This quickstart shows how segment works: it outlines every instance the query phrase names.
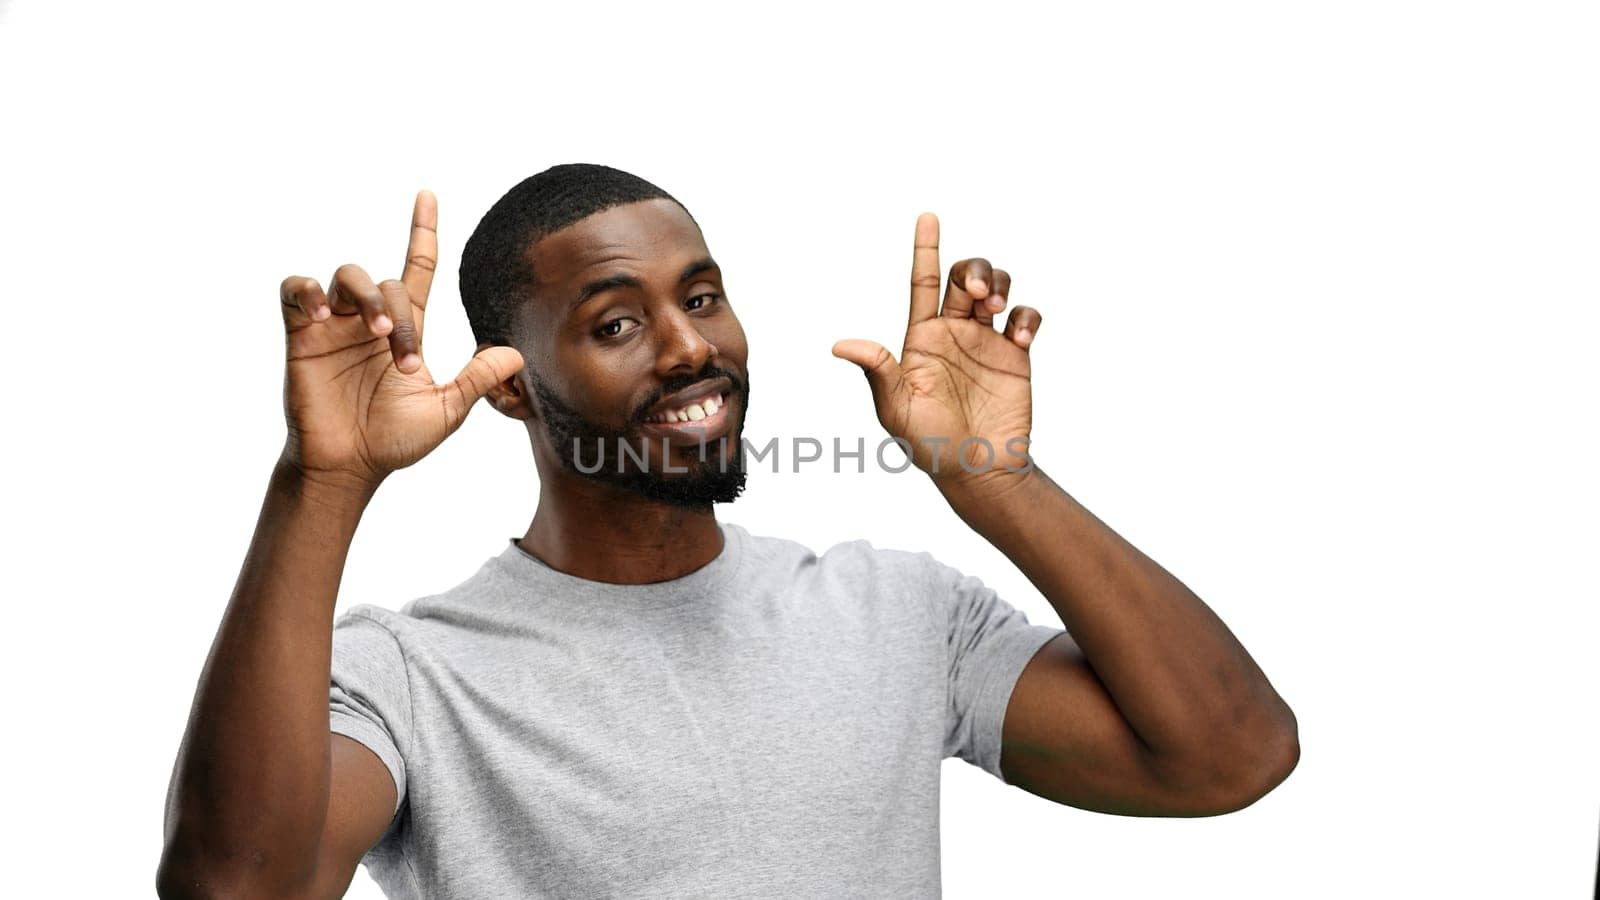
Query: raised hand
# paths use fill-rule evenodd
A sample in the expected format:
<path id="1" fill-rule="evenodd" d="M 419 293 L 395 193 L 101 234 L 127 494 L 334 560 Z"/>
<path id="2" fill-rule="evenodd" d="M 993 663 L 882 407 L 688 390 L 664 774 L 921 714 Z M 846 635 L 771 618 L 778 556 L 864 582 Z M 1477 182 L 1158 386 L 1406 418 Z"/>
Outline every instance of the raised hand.
<path id="1" fill-rule="evenodd" d="M 1005 308 L 1011 282 L 1009 274 L 981 258 L 964 259 L 952 266 L 942 308 L 938 297 L 942 274 L 938 255 L 939 223 L 933 213 L 924 213 L 917 219 L 912 267 L 910 315 L 900 360 L 876 342 L 858 339 L 841 340 L 833 346 L 832 354 L 861 366 L 870 385 L 878 419 L 890 434 L 909 443 L 912 462 L 942 485 L 965 484 L 1006 477 L 1028 467 L 1026 443 L 1031 431 L 1031 369 L 1028 351 L 1041 323 L 1041 314 L 1029 306 L 1014 306 L 1001 333 L 996 331 L 993 317 Z"/>
<path id="2" fill-rule="evenodd" d="M 362 268 L 352 264 L 339 267 L 326 294 L 315 279 L 292 275 L 280 284 L 280 301 L 286 333 L 287 354 L 284 399 L 288 430 L 282 461 L 311 477 L 375 488 L 389 473 L 418 461 L 459 427 L 475 402 L 497 384 L 522 369 L 523 359 L 515 349 L 503 346 L 484 348 L 450 383 L 436 385 L 421 355 L 424 317 L 437 259 L 437 204 L 431 191 L 417 193 L 403 275 L 376 284 Z"/>

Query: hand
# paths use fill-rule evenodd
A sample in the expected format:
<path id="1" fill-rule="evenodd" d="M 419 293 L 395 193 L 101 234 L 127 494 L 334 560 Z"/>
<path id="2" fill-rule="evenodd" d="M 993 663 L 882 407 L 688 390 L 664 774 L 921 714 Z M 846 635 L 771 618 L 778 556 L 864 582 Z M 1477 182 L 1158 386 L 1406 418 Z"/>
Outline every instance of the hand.
<path id="1" fill-rule="evenodd" d="M 899 361 L 882 345 L 858 338 L 836 342 L 832 354 L 861 366 L 871 387 L 878 419 L 890 434 L 910 443 L 912 462 L 942 486 L 967 485 L 1004 478 L 1030 468 L 1025 443 L 1031 433 L 1031 369 L 1028 352 L 1042 318 L 1032 307 L 1016 306 L 1007 318 L 1003 333 L 995 331 L 994 316 L 1005 308 L 1011 282 L 1009 274 L 981 258 L 965 259 L 952 265 L 942 310 L 939 303 L 940 265 L 938 254 L 939 222 L 932 213 L 923 213 L 917 220 L 911 282 L 910 318 Z"/>
<path id="2" fill-rule="evenodd" d="M 284 400 L 288 429 L 282 462 L 307 475 L 343 484 L 374 488 L 391 472 L 418 461 L 458 428 L 475 402 L 491 388 L 523 368 L 522 355 L 506 346 L 485 348 L 448 384 L 436 385 L 421 356 L 424 316 L 438 255 L 436 200 L 430 191 L 420 191 L 416 198 L 403 276 L 376 284 L 362 268 L 352 264 L 338 268 L 326 295 L 315 279 L 293 275 L 282 282 L 279 292 L 288 348 Z"/>

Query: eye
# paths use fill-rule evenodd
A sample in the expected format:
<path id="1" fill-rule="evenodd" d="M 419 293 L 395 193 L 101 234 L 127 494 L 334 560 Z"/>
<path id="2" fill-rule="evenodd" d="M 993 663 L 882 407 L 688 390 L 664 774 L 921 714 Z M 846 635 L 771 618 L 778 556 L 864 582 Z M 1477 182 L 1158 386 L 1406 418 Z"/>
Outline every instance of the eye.
<path id="1" fill-rule="evenodd" d="M 624 317 L 609 321 L 595 332 L 596 336 L 602 338 L 614 338 L 631 331 L 633 327 L 624 327 L 628 323 L 632 323 L 636 326 L 633 319 Z"/>
<path id="2" fill-rule="evenodd" d="M 701 308 L 709 305 L 720 298 L 720 294 L 714 293 L 705 293 L 690 298 L 686 301 L 686 305 L 690 310 Z M 697 301 L 704 301 L 696 306 Z"/>

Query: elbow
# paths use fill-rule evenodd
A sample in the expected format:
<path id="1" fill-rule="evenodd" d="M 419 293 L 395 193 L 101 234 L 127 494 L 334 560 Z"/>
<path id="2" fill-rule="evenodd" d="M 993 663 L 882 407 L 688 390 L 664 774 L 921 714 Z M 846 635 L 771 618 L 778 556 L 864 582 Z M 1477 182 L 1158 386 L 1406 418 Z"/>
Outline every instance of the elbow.
<path id="1" fill-rule="evenodd" d="M 224 895 L 197 867 L 181 862 L 169 844 L 158 866 L 155 879 L 156 895 L 163 900 L 210 900 Z"/>
<path id="2" fill-rule="evenodd" d="M 1224 787 L 1216 798 L 1216 811 L 1209 814 L 1218 815 L 1236 812 L 1252 805 L 1281 785 L 1297 767 L 1300 759 L 1300 746 L 1297 720 L 1286 704 L 1281 704 L 1280 714 L 1274 717 L 1271 725 L 1247 732 L 1248 739 L 1243 743 L 1231 742 L 1236 749 L 1229 764 L 1224 767 L 1226 774 L 1220 781 Z"/>
<path id="3" fill-rule="evenodd" d="M 164 849 L 156 874 L 156 891 L 161 900 L 214 900 L 218 898 L 243 896 L 250 893 L 248 880 L 226 877 L 224 873 L 202 850 L 181 842 L 169 842 Z"/>
<path id="4" fill-rule="evenodd" d="M 205 852 L 182 844 L 169 843 L 165 848 L 156 873 L 156 894 L 162 900 L 213 900 L 246 896 L 257 897 L 306 897 L 302 890 L 285 888 L 281 878 L 269 878 L 273 868 L 258 854 L 248 861 L 222 863 Z"/>
<path id="5" fill-rule="evenodd" d="M 1235 729 L 1208 742 L 1209 751 L 1185 767 L 1175 786 L 1185 798 L 1183 815 L 1197 817 L 1219 816 L 1240 811 L 1254 804 L 1283 783 L 1298 765 L 1300 754 L 1297 721 L 1285 704 L 1268 724 L 1246 729 Z"/>
<path id="6" fill-rule="evenodd" d="M 1282 784 L 1297 767 L 1300 757 L 1300 746 L 1296 730 L 1291 726 L 1288 730 L 1275 735 L 1267 741 L 1264 751 L 1240 777 L 1238 788 L 1232 806 L 1225 812 L 1234 812 L 1252 805 Z"/>
<path id="7" fill-rule="evenodd" d="M 160 870 L 157 875 L 156 884 L 156 896 L 162 900 L 211 900 L 225 896 L 220 893 L 209 889 L 201 882 L 192 880 L 167 870 Z"/>

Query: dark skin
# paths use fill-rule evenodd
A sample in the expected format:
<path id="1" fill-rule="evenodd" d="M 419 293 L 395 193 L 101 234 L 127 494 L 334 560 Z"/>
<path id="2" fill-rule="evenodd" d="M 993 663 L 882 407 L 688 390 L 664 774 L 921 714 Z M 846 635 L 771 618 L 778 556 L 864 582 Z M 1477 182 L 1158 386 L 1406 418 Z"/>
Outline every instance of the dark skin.
<path id="1" fill-rule="evenodd" d="M 1054 608 L 1069 632 L 1048 642 L 1027 665 L 1016 683 L 1003 723 L 1001 769 L 1009 782 L 1055 802 L 1115 815 L 1213 816 L 1247 806 L 1285 779 L 1299 761 L 1297 725 L 1293 714 L 1225 624 L 1181 582 L 1081 506 L 1037 466 L 998 465 L 976 473 L 961 465 L 936 467 L 927 453 L 913 457 L 963 521 L 1015 563 Z M 955 263 L 941 304 L 938 220 L 926 212 L 917 221 L 912 267 L 910 312 L 900 360 L 871 340 L 844 340 L 835 345 L 834 354 L 857 364 L 868 378 L 879 420 L 890 434 L 912 440 L 915 448 L 928 436 L 946 438 L 950 449 L 976 437 L 999 449 L 1032 430 L 1030 353 L 1041 322 L 1037 310 L 1017 305 L 999 331 L 993 318 L 1006 307 L 1012 278 L 980 257 Z"/>
<path id="2" fill-rule="evenodd" d="M 587 417 L 611 426 L 625 426 L 633 412 L 657 397 L 670 379 L 700 372 L 709 362 L 746 376 L 747 339 L 723 287 L 720 269 L 715 266 L 681 277 L 698 262 L 714 261 L 696 224 L 671 200 L 651 200 L 602 211 L 544 238 L 532 250 L 538 282 L 520 329 L 526 336 L 518 347 L 555 391 Z M 554 568 L 585 579 L 627 584 L 674 579 L 700 568 L 722 551 L 722 540 L 711 506 L 696 511 L 656 502 L 585 476 L 563 465 L 539 420 L 537 401 L 523 376 L 508 379 L 488 391 L 489 402 L 502 413 L 526 423 L 541 484 L 539 504 L 520 546 Z M 670 465 L 683 469 L 699 457 L 697 442 L 673 443 Z M 637 286 L 620 285 L 601 290 L 576 303 L 587 285 L 618 275 L 638 280 Z M 648 466 L 664 471 L 659 437 L 643 442 Z M 726 434 L 735 433 L 745 413 L 737 398 L 730 396 Z"/>
<path id="3" fill-rule="evenodd" d="M 662 388 L 712 364 L 744 376 L 747 345 L 716 268 L 683 274 L 710 255 L 698 228 L 675 204 L 661 199 L 615 207 L 550 235 L 533 249 L 539 278 L 514 347 L 483 347 L 453 381 L 436 385 L 420 353 L 424 319 L 437 257 L 435 199 L 419 193 L 402 276 L 378 283 L 354 264 L 339 268 L 327 293 L 310 277 L 286 278 L 279 291 L 289 350 L 284 393 L 289 432 L 240 575 L 203 672 L 173 775 L 158 886 L 161 896 L 338 897 L 347 888 L 362 855 L 386 829 L 397 796 L 387 769 L 366 747 L 326 728 L 333 610 L 345 559 L 361 514 L 386 475 L 418 461 L 458 428 L 479 397 L 527 425 L 541 480 L 541 500 L 521 545 L 556 569 L 591 580 L 630 584 L 680 577 L 712 560 L 723 547 L 712 511 L 671 506 L 583 477 L 562 465 L 544 429 L 530 367 L 587 419 L 646 435 L 638 415 L 664 397 Z M 840 340 L 833 352 L 866 372 L 879 420 L 892 435 L 912 440 L 913 458 L 966 524 L 1009 557 L 1051 603 L 1070 632 L 1041 647 L 1018 679 L 1003 724 L 1002 769 L 1009 782 L 1058 803 L 1123 815 L 1210 816 L 1247 806 L 1287 777 L 1299 757 L 1294 716 L 1220 619 L 1184 585 L 1085 510 L 1036 466 L 1007 469 L 1014 456 L 980 473 L 933 459 L 922 437 L 984 438 L 1001 451 L 1032 428 L 1030 351 L 1042 317 L 1021 305 L 997 328 L 1011 288 L 1010 275 L 978 257 L 954 264 L 941 302 L 937 218 L 924 213 L 916 227 L 908 327 L 899 359 L 869 340 Z M 650 444 L 647 465 L 686 461 L 699 450 L 677 437 L 667 460 Z M 576 304 L 586 284 L 620 275 L 634 279 Z M 715 430 L 736 433 L 746 411 L 733 399 Z"/>

